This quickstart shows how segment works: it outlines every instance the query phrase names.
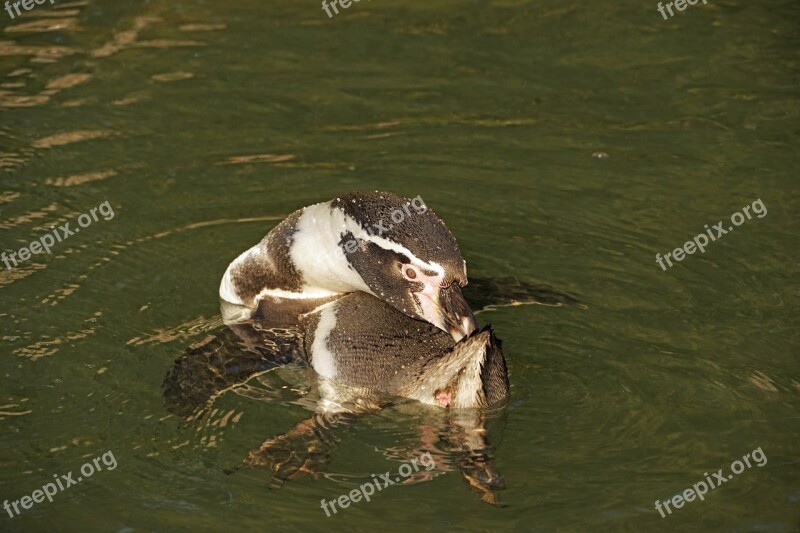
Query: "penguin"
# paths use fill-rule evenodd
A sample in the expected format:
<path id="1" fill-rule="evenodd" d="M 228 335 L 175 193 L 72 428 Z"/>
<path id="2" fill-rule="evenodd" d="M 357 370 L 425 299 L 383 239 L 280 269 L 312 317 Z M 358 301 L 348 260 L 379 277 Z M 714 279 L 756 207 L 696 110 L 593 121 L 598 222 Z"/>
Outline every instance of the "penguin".
<path id="1" fill-rule="evenodd" d="M 272 325 L 284 326 L 295 325 L 302 314 L 354 292 L 362 292 L 377 298 L 408 317 L 424 321 L 448 333 L 456 342 L 477 330 L 475 317 L 465 300 L 461 289 L 468 283 L 466 265 L 454 236 L 419 196 L 412 200 L 389 192 L 352 192 L 296 211 L 268 233 L 260 242 L 237 257 L 225 271 L 219 289 L 223 319 L 228 324 L 256 319 Z"/>
<path id="2" fill-rule="evenodd" d="M 346 404 L 356 405 L 358 410 L 381 407 L 390 397 L 404 397 L 434 406 L 459 409 L 496 407 L 507 400 L 509 393 L 508 371 L 500 343 L 489 325 L 458 341 L 427 322 L 413 319 L 381 300 L 363 292 L 355 292 L 323 305 L 301 317 L 306 354 L 309 363 L 320 377 L 323 411 L 334 411 Z"/>

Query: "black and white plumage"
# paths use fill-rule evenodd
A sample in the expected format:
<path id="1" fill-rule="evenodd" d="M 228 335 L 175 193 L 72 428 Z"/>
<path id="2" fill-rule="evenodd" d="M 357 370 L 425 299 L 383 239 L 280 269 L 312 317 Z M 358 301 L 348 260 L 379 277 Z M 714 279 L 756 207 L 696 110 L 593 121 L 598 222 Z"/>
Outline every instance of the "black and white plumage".
<path id="1" fill-rule="evenodd" d="M 223 303 L 223 315 L 227 323 L 259 317 L 269 322 L 283 323 L 324 303 L 332 301 L 345 294 L 358 291 L 373 295 L 410 317 L 429 322 L 458 340 L 476 330 L 476 321 L 460 290 L 467 282 L 466 265 L 454 237 L 439 218 L 418 197 L 413 200 L 389 193 L 375 192 L 358 192 L 344 195 L 331 201 L 313 205 L 294 212 L 267 234 L 262 241 L 242 254 L 229 265 L 220 284 L 220 297 Z"/>
<path id="2" fill-rule="evenodd" d="M 227 269 L 219 289 L 227 322 L 258 320 L 273 325 L 297 324 L 303 333 L 306 359 L 320 377 L 324 405 L 373 400 L 379 404 L 379 397 L 401 396 L 444 407 L 486 407 L 508 397 L 507 367 L 498 343 L 490 329 L 471 335 L 476 330 L 476 321 L 460 290 L 467 283 L 466 266 L 454 237 L 439 218 L 418 198 L 410 199 L 387 193 L 350 193 L 294 212 L 276 227 L 261 242 L 238 257 Z"/>
<path id="3" fill-rule="evenodd" d="M 481 408 L 495 406 L 508 398 L 509 387 L 506 363 L 498 341 L 489 326 L 457 342 L 448 335 L 427 323 L 410 318 L 382 301 L 363 293 L 353 293 L 318 308 L 302 317 L 305 334 L 305 350 L 310 364 L 321 378 L 321 410 L 330 412 L 349 404 L 378 406 L 388 397 L 405 397 L 430 405 L 453 408 Z"/>

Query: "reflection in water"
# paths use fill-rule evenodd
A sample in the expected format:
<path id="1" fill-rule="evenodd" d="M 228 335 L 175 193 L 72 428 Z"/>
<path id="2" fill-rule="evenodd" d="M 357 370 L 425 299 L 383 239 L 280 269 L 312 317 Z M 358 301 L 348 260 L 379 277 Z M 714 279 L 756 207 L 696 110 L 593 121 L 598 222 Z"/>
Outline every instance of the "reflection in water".
<path id="1" fill-rule="evenodd" d="M 89 182 L 102 180 L 111 177 L 116 176 L 117 172 L 113 170 L 107 170 L 105 171 L 100 171 L 84 173 L 63 178 L 49 178 L 44 184 L 60 187 L 69 187 L 84 184 Z"/>
<path id="2" fill-rule="evenodd" d="M 112 135 L 112 132 L 99 130 L 81 130 L 77 131 L 67 132 L 51 135 L 33 142 L 33 148 L 50 148 L 69 144 L 84 141 L 102 138 Z"/>
<path id="3" fill-rule="evenodd" d="M 425 453 L 435 453 L 435 472 L 444 473 L 458 469 L 469 486 L 479 494 L 482 501 L 494 506 L 504 506 L 497 492 L 506 488 L 505 481 L 493 464 L 494 449 L 486 439 L 486 423 L 491 414 L 478 409 L 445 410 L 422 406 L 424 423 L 417 427 L 419 441 L 396 445 L 382 450 L 386 455 L 410 461 Z M 288 431 L 263 442 L 258 449 L 251 450 L 244 462 L 245 466 L 265 468 L 271 472 L 271 488 L 279 488 L 286 481 L 307 475 L 315 478 L 337 474 L 330 472 L 331 455 L 339 441 L 336 435 L 337 429 L 357 422 L 356 415 L 349 413 L 318 413 L 294 426 Z M 408 484 L 435 479 L 436 473 L 429 473 L 408 478 L 402 482 Z M 402 417 L 396 417 L 398 425 L 406 421 Z M 358 478 L 349 478 L 349 482 L 358 482 Z"/>
<path id="4" fill-rule="evenodd" d="M 108 58 L 126 49 L 141 48 L 164 49 L 178 47 L 199 47 L 207 45 L 203 41 L 179 39 L 140 39 L 140 33 L 149 26 L 156 25 L 165 21 L 159 16 L 136 16 L 130 29 L 113 33 L 110 41 L 93 50 L 85 50 L 63 46 L 30 46 L 8 41 L 0 41 L 0 56 L 33 56 L 28 60 L 33 64 L 49 64 L 74 55 L 87 55 L 94 58 Z M 26 14 L 25 18 L 44 17 L 38 20 L 7 26 L 3 31 L 11 37 L 17 35 L 24 36 L 54 32 L 83 32 L 87 29 L 80 24 L 83 10 L 69 9 L 74 7 L 87 8 L 89 1 L 54 5 L 51 10 L 42 9 Z M 0 90 L 0 107 L 16 108 L 21 107 L 35 107 L 44 105 L 61 92 L 89 82 L 94 75 L 86 72 L 61 75 L 46 82 L 43 90 L 36 94 Z M 171 74 L 152 75 L 155 81 L 169 81 L 192 78 L 192 74 L 179 72 Z M 9 78 L 25 76 L 33 81 L 40 76 L 32 69 L 19 68 L 5 75 Z M 183 31 L 197 31 L 204 32 L 224 29 L 224 25 L 200 25 L 183 25 Z M 23 89 L 27 86 L 24 82 L 12 85 L 3 84 L 3 89 Z"/>

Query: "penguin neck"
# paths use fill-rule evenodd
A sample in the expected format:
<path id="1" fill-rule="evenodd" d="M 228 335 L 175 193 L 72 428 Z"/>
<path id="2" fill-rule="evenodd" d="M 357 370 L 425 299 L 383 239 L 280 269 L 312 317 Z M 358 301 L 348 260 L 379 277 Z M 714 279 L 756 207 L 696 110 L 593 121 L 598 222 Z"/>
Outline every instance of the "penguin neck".
<path id="1" fill-rule="evenodd" d="M 272 230 L 262 241 L 243 253 L 228 266 L 220 286 L 220 298 L 224 301 L 254 309 L 263 298 L 294 299 L 320 299 L 355 291 L 372 292 L 360 276 L 351 266 L 340 243 L 343 228 L 356 224 L 339 209 L 331 209 L 330 202 L 310 206 L 293 213 Z"/>

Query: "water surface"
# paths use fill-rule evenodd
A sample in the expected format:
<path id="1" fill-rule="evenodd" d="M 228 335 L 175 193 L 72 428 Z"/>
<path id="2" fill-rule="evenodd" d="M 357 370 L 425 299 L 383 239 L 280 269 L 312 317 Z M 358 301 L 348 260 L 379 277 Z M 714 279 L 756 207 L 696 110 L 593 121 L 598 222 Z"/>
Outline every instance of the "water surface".
<path id="1" fill-rule="evenodd" d="M 709 0 L 664 21 L 652 2 L 360 1 L 329 20 L 317 2 L 85 1 L 44 3 L 14 21 L 0 10 L 0 234 L 7 253 L 107 201 L 115 213 L 13 268 L 0 270 L 0 376 L 0 500 L 15 500 L 110 450 L 118 463 L 14 518 L 0 516 L 2 531 L 375 530 L 558 530 L 797 531 L 800 526 L 798 286 L 798 4 Z M 189 427 L 165 408 L 160 385 L 174 358 L 220 326 L 216 287 L 227 264 L 294 209 L 364 188 L 422 197 L 456 234 L 473 278 L 514 277 L 577 296 L 586 306 L 513 305 L 478 314 L 504 339 L 512 386 L 512 402 L 487 435 L 507 484 L 503 509 L 483 504 L 455 471 L 443 472 L 430 482 L 393 487 L 328 519 L 318 503 L 348 492 L 354 482 L 400 465 L 386 450 L 417 437 L 420 420 L 401 409 L 390 409 L 341 430 L 327 478 L 300 478 L 273 490 L 264 470 L 244 469 L 228 474 L 250 450 L 310 415 L 290 372 L 267 374 L 220 398 L 206 423 Z M 662 519 L 653 502 L 670 498 L 758 447 L 768 459 Z M 666 254 L 759 198 L 768 210 L 664 272 L 654 254 Z"/>

